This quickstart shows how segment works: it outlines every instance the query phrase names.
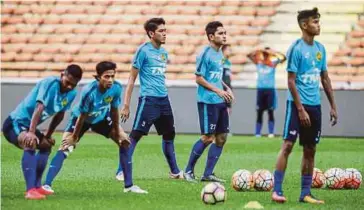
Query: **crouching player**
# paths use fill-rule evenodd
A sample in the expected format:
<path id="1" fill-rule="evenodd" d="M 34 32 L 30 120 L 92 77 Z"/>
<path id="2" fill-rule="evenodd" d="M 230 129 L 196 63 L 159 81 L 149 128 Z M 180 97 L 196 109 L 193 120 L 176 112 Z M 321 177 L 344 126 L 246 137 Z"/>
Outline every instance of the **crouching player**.
<path id="1" fill-rule="evenodd" d="M 62 72 L 60 77 L 51 76 L 39 81 L 27 96 L 17 107 L 4 122 L 2 129 L 4 136 L 8 141 L 24 151 L 21 164 L 26 185 L 25 199 L 36 200 L 45 199 L 46 192 L 41 189 L 41 181 L 42 175 L 46 166 L 51 149 L 55 142 L 51 136 L 64 117 L 65 110 L 69 109 L 76 95 L 75 88 L 82 77 L 82 69 L 77 65 L 70 65 Z M 37 126 L 52 116 L 54 116 L 45 135 L 37 129 Z M 39 151 L 36 153 L 37 148 Z"/>
<path id="2" fill-rule="evenodd" d="M 81 93 L 81 98 L 77 105 L 73 108 L 70 120 L 64 132 L 61 146 L 51 162 L 45 183 L 42 187 L 42 189 L 50 194 L 53 194 L 52 183 L 62 167 L 64 161 L 73 150 L 86 131 L 90 129 L 95 132 L 107 138 L 111 138 L 119 147 L 127 148 L 130 143 L 128 137 L 120 126 L 119 121 L 120 116 L 118 108 L 121 102 L 122 85 L 114 80 L 115 76 L 116 63 L 104 61 L 99 63 L 96 66 L 97 75 L 95 76 L 96 80 L 84 86 Z"/>

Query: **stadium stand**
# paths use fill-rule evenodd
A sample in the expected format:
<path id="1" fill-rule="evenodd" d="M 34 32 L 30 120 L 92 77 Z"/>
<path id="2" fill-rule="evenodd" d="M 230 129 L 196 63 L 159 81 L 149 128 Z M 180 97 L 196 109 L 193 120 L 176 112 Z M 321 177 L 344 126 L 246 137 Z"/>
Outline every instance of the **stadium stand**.
<path id="1" fill-rule="evenodd" d="M 342 86 L 351 86 L 364 81 L 364 72 L 363 68 L 364 60 L 364 4 L 360 2 L 346 2 L 344 6 L 340 4 L 333 4 L 326 2 L 311 3 L 295 1 L 289 2 L 277 0 L 273 1 L 173 1 L 113 1 L 4 1 L 1 8 L 1 25 L 2 37 L 1 60 L 2 64 L 1 71 L 2 77 L 36 77 L 55 74 L 70 62 L 79 64 L 88 72 L 85 76 L 91 78 L 96 63 L 101 60 L 112 60 L 118 64 L 118 79 L 126 79 L 132 57 L 138 45 L 148 40 L 143 29 L 143 24 L 149 17 L 160 16 L 166 18 L 168 31 L 166 48 L 169 52 L 170 56 L 167 79 L 190 80 L 194 78 L 195 60 L 195 55 L 207 42 L 204 32 L 204 27 L 207 22 L 214 20 L 219 20 L 223 22 L 228 32 L 228 41 L 233 47 L 233 55 L 231 59 L 233 66 L 233 79 L 255 86 L 256 71 L 255 67 L 246 57 L 247 53 L 257 48 L 268 46 L 276 50 L 285 52 L 293 40 L 300 37 L 300 32 L 295 19 L 297 10 L 317 6 L 322 14 L 322 35 L 317 38 L 326 46 L 329 59 L 330 71 L 333 81 Z M 286 87 L 286 78 L 283 65 L 278 67 L 277 81 L 278 87 Z"/>

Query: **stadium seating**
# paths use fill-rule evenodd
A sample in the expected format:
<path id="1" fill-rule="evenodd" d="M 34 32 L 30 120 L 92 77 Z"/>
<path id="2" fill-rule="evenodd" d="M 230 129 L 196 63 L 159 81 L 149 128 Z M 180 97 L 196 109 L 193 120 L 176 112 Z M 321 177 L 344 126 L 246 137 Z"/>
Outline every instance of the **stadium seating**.
<path id="1" fill-rule="evenodd" d="M 265 1 L 231 1 L 227 0 L 219 1 L 65 1 L 58 0 L 26 2 L 18 1 L 4 1 L 1 9 L 2 75 L 8 77 L 25 76 L 33 77 L 56 73 L 70 63 L 78 63 L 88 72 L 85 76 L 91 78 L 96 62 L 106 59 L 117 63 L 120 73 L 119 78 L 126 78 L 129 70 L 132 57 L 138 46 L 148 40 L 142 25 L 149 17 L 160 16 L 165 17 L 168 31 L 166 49 L 170 52 L 167 79 L 185 79 L 189 80 L 194 78 L 195 60 L 196 55 L 203 45 L 207 44 L 204 27 L 208 21 L 219 20 L 224 23 L 228 33 L 228 41 L 233 47 L 233 54 L 231 58 L 233 65 L 233 77 L 238 80 L 251 82 L 255 80 L 255 66 L 245 57 L 249 52 L 257 48 L 268 46 L 278 51 L 285 52 L 292 41 L 301 35 L 295 19 L 296 11 L 301 8 L 310 8 L 307 3 L 297 2 Z M 317 39 L 325 44 L 328 54 L 330 67 L 339 67 L 331 72 L 339 77 L 332 77 L 341 83 L 344 79 L 339 75 L 349 72 L 347 82 L 353 81 L 358 82 L 364 73 L 362 69 L 364 56 L 364 17 L 358 18 L 363 11 L 364 3 L 354 2 L 343 5 L 320 2 L 318 6 L 322 14 L 322 35 Z M 283 66 L 279 66 L 277 78 L 278 86 L 285 86 L 286 82 Z"/>

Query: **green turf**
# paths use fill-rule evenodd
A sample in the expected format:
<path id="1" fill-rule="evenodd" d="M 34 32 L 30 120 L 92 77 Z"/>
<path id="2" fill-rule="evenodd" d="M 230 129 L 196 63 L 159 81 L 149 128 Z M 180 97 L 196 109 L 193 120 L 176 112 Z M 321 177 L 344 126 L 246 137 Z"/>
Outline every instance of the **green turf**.
<path id="1" fill-rule="evenodd" d="M 312 190 L 316 196 L 325 200 L 327 204 L 314 207 L 308 204 L 302 204 L 297 202 L 300 191 L 300 171 L 301 150 L 298 145 L 290 158 L 284 186 L 285 193 L 288 199 L 286 204 L 277 204 L 270 202 L 270 192 L 235 192 L 230 186 L 230 182 L 226 184 L 228 198 L 225 203 L 214 206 L 208 206 L 203 204 L 200 199 L 200 192 L 204 184 L 191 184 L 181 180 L 168 180 L 168 168 L 161 150 L 161 141 L 159 137 L 151 135 L 142 139 L 137 148 L 134 157 L 134 183 L 149 191 L 149 195 L 122 194 L 123 184 L 115 180 L 114 176 L 118 161 L 118 151 L 114 144 L 100 136 L 89 134 L 84 137 L 76 150 L 65 162 L 64 167 L 53 185 L 56 195 L 48 196 L 46 201 L 25 201 L 24 196 L 24 182 L 20 165 L 22 151 L 9 144 L 2 138 L 1 161 L 1 205 L 2 209 L 105 209 L 241 209 L 249 201 L 258 201 L 267 209 L 364 209 L 364 188 L 362 187 L 358 190 L 339 190 L 335 191 L 326 189 Z M 262 168 L 272 171 L 281 142 L 280 138 L 272 139 L 239 136 L 230 137 L 215 171 L 224 178 L 229 180 L 234 171 L 241 169 L 247 169 L 251 171 Z M 364 139 L 335 139 L 323 138 L 317 149 L 316 166 L 323 170 L 333 167 L 347 168 L 352 167 L 364 172 Z M 193 135 L 179 135 L 176 139 L 176 150 L 177 158 L 180 168 L 185 168 L 192 145 L 199 136 Z M 196 174 L 201 176 L 206 160 L 206 151 L 197 164 Z M 56 135 L 58 141 L 61 135 Z"/>

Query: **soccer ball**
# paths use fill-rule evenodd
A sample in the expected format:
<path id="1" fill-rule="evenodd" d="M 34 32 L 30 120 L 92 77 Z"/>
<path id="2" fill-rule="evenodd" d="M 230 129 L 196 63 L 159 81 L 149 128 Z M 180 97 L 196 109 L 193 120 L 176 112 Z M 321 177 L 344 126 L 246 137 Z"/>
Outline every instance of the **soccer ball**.
<path id="1" fill-rule="evenodd" d="M 239 170 L 234 173 L 232 177 L 232 181 L 231 184 L 234 190 L 235 189 L 237 191 L 245 191 L 250 189 L 253 188 L 254 184 L 252 175 L 250 171 L 246 170 L 242 169 L 244 170 Z"/>
<path id="2" fill-rule="evenodd" d="M 343 169 L 337 168 L 332 168 L 330 169 L 329 169 L 324 173 L 326 180 L 325 182 L 327 187 L 331 189 L 341 189 L 344 187 L 345 183 L 345 172 Z"/>
<path id="3" fill-rule="evenodd" d="M 350 189 L 358 189 L 360 187 L 362 180 L 362 176 L 360 172 L 356 169 L 352 168 L 347 168 L 345 171 L 345 188 Z"/>
<path id="4" fill-rule="evenodd" d="M 255 171 L 253 174 L 254 188 L 259 191 L 269 191 L 273 188 L 274 182 L 274 178 L 271 172 L 267 170 L 263 169 L 262 169 Z"/>
<path id="5" fill-rule="evenodd" d="M 316 168 L 315 167 L 313 173 L 312 178 L 312 182 L 311 187 L 314 188 L 321 188 L 325 183 L 325 177 L 323 173 L 320 169 Z"/>
<path id="6" fill-rule="evenodd" d="M 219 183 L 215 182 L 210 182 L 212 183 L 209 183 L 202 189 L 201 194 L 201 198 L 204 203 L 213 205 L 222 202 L 224 202 L 226 199 L 227 194 L 224 186 Z"/>

